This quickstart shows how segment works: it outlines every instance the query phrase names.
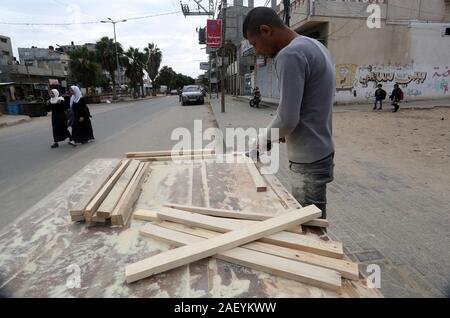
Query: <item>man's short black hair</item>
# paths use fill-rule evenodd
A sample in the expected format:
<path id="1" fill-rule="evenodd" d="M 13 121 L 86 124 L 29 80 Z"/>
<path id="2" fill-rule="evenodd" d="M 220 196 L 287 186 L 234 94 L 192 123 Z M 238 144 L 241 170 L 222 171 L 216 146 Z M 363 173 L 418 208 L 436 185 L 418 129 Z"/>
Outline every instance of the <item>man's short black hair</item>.
<path id="1" fill-rule="evenodd" d="M 260 31 L 260 27 L 263 25 L 267 25 L 273 27 L 277 27 L 281 28 L 285 25 L 282 20 L 274 10 L 270 8 L 266 7 L 258 7 L 251 10 L 247 15 L 243 24 L 243 35 L 247 40 L 247 35 L 250 34 L 255 35 L 259 35 Z"/>

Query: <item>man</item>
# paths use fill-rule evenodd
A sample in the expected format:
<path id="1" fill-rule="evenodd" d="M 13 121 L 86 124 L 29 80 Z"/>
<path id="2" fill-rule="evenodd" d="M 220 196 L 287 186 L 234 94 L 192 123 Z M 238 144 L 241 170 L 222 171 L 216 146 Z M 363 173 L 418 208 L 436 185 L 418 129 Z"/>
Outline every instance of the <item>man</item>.
<path id="1" fill-rule="evenodd" d="M 399 104 L 401 100 L 403 100 L 404 93 L 403 92 L 400 88 L 398 84 L 394 84 L 394 89 L 390 97 L 390 98 L 392 102 L 392 106 L 394 106 L 394 110 L 391 111 L 394 113 L 398 112 L 399 108 L 400 108 Z"/>
<path id="2" fill-rule="evenodd" d="M 299 35 L 287 27 L 272 8 L 258 7 L 249 12 L 244 22 L 243 28 L 244 36 L 254 47 L 257 54 L 275 59 L 275 67 L 279 83 L 280 99 L 277 115 L 269 126 L 267 135 L 258 136 L 257 146 L 272 142 L 270 134 L 271 129 L 279 129 L 280 141 L 286 141 L 292 176 L 293 194 L 302 206 L 315 205 L 323 211 L 322 218 L 327 219 L 327 206 L 326 190 L 327 184 L 333 181 L 334 175 L 334 154 L 335 150 L 332 134 L 332 109 L 334 101 L 335 87 L 335 67 L 331 60 L 328 50 L 318 41 Z"/>
<path id="3" fill-rule="evenodd" d="M 373 109 L 374 111 L 377 110 L 378 103 L 380 104 L 380 108 L 379 106 L 378 110 L 382 110 L 383 105 L 383 101 L 386 99 L 387 93 L 382 87 L 384 86 L 382 84 L 378 84 L 377 87 L 377 89 L 375 93 L 375 104 Z"/>

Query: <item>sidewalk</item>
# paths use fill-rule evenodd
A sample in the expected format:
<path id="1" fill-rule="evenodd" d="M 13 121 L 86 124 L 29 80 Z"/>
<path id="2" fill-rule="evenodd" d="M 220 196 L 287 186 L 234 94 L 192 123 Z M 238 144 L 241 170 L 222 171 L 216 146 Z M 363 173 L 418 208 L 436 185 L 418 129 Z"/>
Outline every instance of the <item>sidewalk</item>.
<path id="1" fill-rule="evenodd" d="M 0 118 L 0 128 L 12 126 L 31 121 L 31 118 L 27 116 L 23 116 L 1 115 Z"/>
<path id="2" fill-rule="evenodd" d="M 330 235 L 332 239 L 343 242 L 346 253 L 350 259 L 360 264 L 360 270 L 368 275 L 367 266 L 373 264 L 381 267 L 381 291 L 387 297 L 450 297 L 450 267 L 450 254 L 448 250 L 450 239 L 446 234 L 450 225 L 450 217 L 448 213 L 448 197 L 450 197 L 450 187 L 445 186 L 447 169 L 442 166 L 429 164 L 426 160 L 406 152 L 394 156 L 385 150 L 390 149 L 397 149 L 396 143 L 385 144 L 394 137 L 385 132 L 385 128 L 399 127 L 403 132 L 402 138 L 413 144 L 419 136 L 433 138 L 427 130 L 409 128 L 405 131 L 406 122 L 414 126 L 418 121 L 425 122 L 429 130 L 436 130 L 438 136 L 448 132 L 445 125 L 449 121 L 441 121 L 441 115 L 436 119 L 428 119 L 434 111 L 407 111 L 391 115 L 388 108 L 383 112 L 373 112 L 369 105 L 336 106 L 335 127 L 336 159 L 335 180 L 328 188 Z M 221 113 L 220 99 L 214 99 L 210 101 L 218 126 L 225 135 L 226 128 L 265 128 L 276 113 L 276 109 L 271 107 L 251 108 L 247 103 L 227 95 L 225 113 Z M 280 169 L 277 176 L 287 189 L 291 188 L 286 146 L 282 144 L 280 154 Z M 411 103 L 410 107 L 432 108 L 431 106 L 450 106 L 446 103 L 437 103 L 433 102 Z M 369 139 L 375 143 L 376 152 L 366 147 L 364 141 Z M 369 122 L 378 128 L 378 135 L 373 131 L 362 126 Z M 360 143 L 355 143 L 351 138 L 359 138 Z M 422 168 L 414 170 L 414 166 Z M 414 148 L 409 151 L 414 154 Z"/>
<path id="3" fill-rule="evenodd" d="M 440 107 L 450 107 L 450 98 L 445 99 L 404 101 L 400 105 L 402 109 L 430 109 Z M 334 106 L 334 111 L 336 112 L 369 111 L 371 112 L 373 108 L 373 103 L 367 103 L 365 104 L 338 104 Z M 276 109 L 278 107 L 279 99 L 273 98 L 269 98 L 263 97 L 261 105 L 272 108 Z M 249 96 L 239 96 L 237 97 L 233 97 L 235 100 L 240 101 L 247 103 L 253 98 Z M 391 106 L 389 101 L 384 101 L 384 110 L 390 110 Z"/>

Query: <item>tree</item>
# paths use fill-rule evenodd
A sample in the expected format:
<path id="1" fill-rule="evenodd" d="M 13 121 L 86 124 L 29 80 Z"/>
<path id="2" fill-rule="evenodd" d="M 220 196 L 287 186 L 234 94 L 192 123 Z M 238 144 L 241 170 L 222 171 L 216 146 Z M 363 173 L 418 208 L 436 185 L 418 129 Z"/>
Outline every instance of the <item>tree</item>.
<path id="1" fill-rule="evenodd" d="M 113 99 L 117 99 L 116 86 L 116 76 L 115 72 L 117 71 L 117 66 L 116 45 L 113 39 L 106 37 L 102 37 L 96 44 L 97 58 L 103 70 L 107 71 L 110 75 L 113 86 Z M 117 43 L 117 51 L 120 57 L 123 53 L 123 49 L 120 43 Z"/>
<path id="2" fill-rule="evenodd" d="M 171 87 L 172 84 L 176 75 L 176 73 L 171 67 L 165 66 L 164 66 L 159 73 L 159 74 L 155 80 L 155 83 L 158 87 L 162 85 L 166 86 Z"/>
<path id="3" fill-rule="evenodd" d="M 146 54 L 146 66 L 145 68 L 152 82 L 152 84 L 155 84 L 155 80 L 158 75 L 159 69 L 161 65 L 162 59 L 162 53 L 158 47 L 153 43 L 149 43 L 148 46 L 144 50 Z"/>
<path id="4" fill-rule="evenodd" d="M 70 60 L 69 64 L 71 75 L 74 81 L 80 83 L 83 87 L 88 88 L 95 85 L 98 78 L 98 74 L 100 71 L 100 66 L 96 62 L 96 56 L 95 52 L 89 51 L 86 47 L 82 47 L 72 51 L 69 56 L 70 56 Z"/>
<path id="5" fill-rule="evenodd" d="M 125 75 L 130 79 L 131 85 L 135 92 L 136 92 L 140 84 L 143 86 L 143 82 L 145 62 L 145 55 L 136 48 L 130 47 L 128 51 L 125 53 L 124 64 L 126 68 Z"/>

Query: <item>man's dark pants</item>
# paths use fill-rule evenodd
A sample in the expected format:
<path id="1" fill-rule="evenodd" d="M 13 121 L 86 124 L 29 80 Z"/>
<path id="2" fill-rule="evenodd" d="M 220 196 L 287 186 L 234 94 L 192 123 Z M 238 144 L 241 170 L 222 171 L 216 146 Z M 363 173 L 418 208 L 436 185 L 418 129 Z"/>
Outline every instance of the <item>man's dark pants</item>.
<path id="1" fill-rule="evenodd" d="M 293 195 L 302 206 L 305 207 L 311 205 L 315 205 L 323 212 L 322 219 L 327 219 L 327 184 L 332 182 L 334 179 L 334 152 L 333 154 L 324 159 L 308 164 L 290 163 L 290 167 L 292 182 L 292 191 Z"/>

